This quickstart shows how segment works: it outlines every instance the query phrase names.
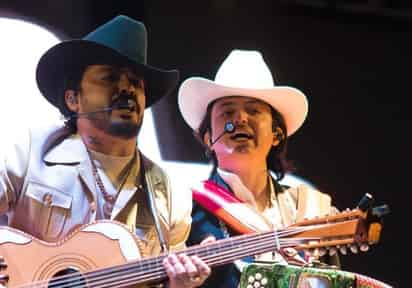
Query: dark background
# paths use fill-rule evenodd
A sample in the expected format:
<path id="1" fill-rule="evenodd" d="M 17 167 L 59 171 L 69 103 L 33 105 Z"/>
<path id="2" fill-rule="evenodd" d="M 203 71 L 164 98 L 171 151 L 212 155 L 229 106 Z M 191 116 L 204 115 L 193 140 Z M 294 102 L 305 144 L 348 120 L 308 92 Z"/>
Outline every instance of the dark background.
<path id="1" fill-rule="evenodd" d="M 180 69 L 182 81 L 191 76 L 203 76 L 213 80 L 218 67 L 233 48 L 254 49 L 260 50 L 279 84 L 293 86 L 303 90 L 310 101 L 309 115 L 303 127 L 290 139 L 289 156 L 297 165 L 297 175 L 302 176 L 333 196 L 336 206 L 342 209 L 355 206 L 365 192 L 373 194 L 377 204 L 390 204 L 391 212 L 384 220 L 384 228 L 380 243 L 361 255 L 342 256 L 344 270 L 362 273 L 398 287 L 409 287 L 412 282 L 408 274 L 408 239 L 403 237 L 409 231 L 409 167 L 411 163 L 409 134 L 411 121 L 409 104 L 412 62 L 411 36 L 412 26 L 412 1 L 361 0 L 251 1 L 220 0 L 200 1 L 27 1 L 18 0 L 8 1 L 0 0 L 0 15 L 18 16 L 48 27 L 63 38 L 80 37 L 118 14 L 124 14 L 142 21 L 146 24 L 149 36 L 149 64 L 160 67 Z M 154 109 L 162 155 L 167 160 L 206 162 L 201 147 L 193 140 L 190 129 L 184 123 L 177 109 L 176 92 L 162 100 Z"/>

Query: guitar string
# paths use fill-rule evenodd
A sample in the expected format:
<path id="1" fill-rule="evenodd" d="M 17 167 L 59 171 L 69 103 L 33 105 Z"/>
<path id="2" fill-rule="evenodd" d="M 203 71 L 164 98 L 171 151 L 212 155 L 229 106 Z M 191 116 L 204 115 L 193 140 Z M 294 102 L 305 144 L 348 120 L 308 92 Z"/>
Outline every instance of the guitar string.
<path id="1" fill-rule="evenodd" d="M 369 278 L 365 276 L 360 274 L 355 273 L 351 273 L 356 276 L 355 277 L 357 281 L 357 283 L 362 283 L 362 280 L 370 282 L 368 283 L 372 283 L 376 286 L 373 287 L 380 288 L 390 288 L 393 286 L 386 285 L 388 284 L 376 280 L 371 278 L 367 279 L 362 279 L 362 277 L 365 278 Z M 123 283 L 116 283 L 116 287 L 126 287 L 135 282 L 125 282 Z M 109 286 L 101 286 L 98 288 L 111 287 Z M 359 280 L 360 278 L 361 280 Z"/>
<path id="2" fill-rule="evenodd" d="M 149 266 L 153 265 L 149 262 L 159 262 L 159 259 L 154 259 L 152 258 L 145 261 L 141 260 L 140 262 L 148 262 L 146 263 L 138 263 L 140 264 L 144 264 L 134 268 L 134 263 L 123 264 L 126 265 L 133 265 L 132 267 L 123 266 L 119 269 L 118 267 L 101 270 L 97 272 L 93 272 L 93 271 L 82 274 L 76 275 L 71 274 L 59 277 L 53 278 L 52 281 L 52 285 L 55 286 L 61 284 L 66 284 L 58 280 L 66 280 L 73 281 L 73 277 L 79 276 L 83 279 L 84 275 L 86 280 L 89 280 L 88 282 L 90 285 L 90 280 L 96 278 L 101 274 L 105 275 L 105 274 L 123 270 L 133 269 L 138 270 L 144 268 L 145 266 Z M 238 236 L 239 239 L 229 239 L 232 241 L 219 241 L 218 245 L 213 245 L 218 247 L 216 248 L 225 248 L 224 246 L 228 244 L 233 246 L 233 242 L 236 240 L 236 244 L 242 245 L 245 241 L 249 242 L 255 238 L 259 240 L 264 239 L 263 237 L 267 238 L 267 236 L 272 237 L 272 239 L 275 234 L 272 232 L 268 232 L 259 234 L 254 237 L 250 237 L 250 235 L 242 235 L 247 237 L 241 240 L 242 236 Z M 280 236 L 290 235 L 298 233 L 303 230 L 308 230 L 302 227 L 298 227 L 300 228 L 287 229 L 283 231 L 279 231 Z M 194 254 L 199 254 L 203 249 L 199 250 L 199 247 L 192 247 L 192 249 L 188 248 L 185 252 L 189 254 L 191 252 Z M 38 283 L 33 283 L 28 286 L 20 286 L 23 287 L 32 287 L 32 285 L 42 284 L 40 280 Z M 301 242 L 297 242 L 292 240 L 293 242 L 291 246 L 298 244 L 301 244 Z M 130 271 L 124 271 L 128 273 Z M 73 284 L 73 282 L 70 283 Z"/>
<path id="3" fill-rule="evenodd" d="M 90 276 L 89 278 L 93 276 L 93 274 L 97 274 L 101 273 L 105 274 L 107 272 L 116 272 L 116 270 L 120 270 L 119 271 L 122 269 L 124 270 L 128 269 L 128 264 L 125 264 L 125 265 L 121 267 L 121 269 L 119 269 L 116 267 L 110 269 L 106 269 L 102 271 L 97 272 L 90 272 L 85 274 L 84 276 Z M 73 276 L 77 276 L 78 275 L 71 274 L 69 275 L 62 276 L 55 278 L 54 279 L 54 285 L 60 284 L 63 282 L 59 282 L 55 280 L 63 280 L 66 278 L 73 279 Z M 146 261 L 149 267 L 150 266 L 150 262 L 155 262 L 159 259 L 149 259 L 149 261 L 145 260 L 142 260 L 140 264 L 143 264 L 139 266 L 142 267 L 147 266 L 145 265 Z M 221 244 L 225 244 L 226 240 L 225 242 Z M 37 283 L 33 283 L 31 284 L 35 284 Z M 77 274 L 81 275 L 80 273 Z"/>
<path id="4" fill-rule="evenodd" d="M 99 282 L 94 281 L 93 284 L 97 284 L 98 286 L 94 285 L 91 287 L 113 287 L 110 285 L 116 285 L 116 287 L 121 284 L 128 285 L 136 283 L 136 281 L 139 283 L 146 282 L 150 282 L 150 280 L 157 280 L 162 278 L 166 278 L 166 274 L 163 267 L 158 267 L 162 269 L 157 269 L 157 271 L 146 272 L 145 275 L 124 275 L 124 277 L 116 277 L 116 279 L 110 279 L 110 283 L 106 281 L 102 282 L 103 281 L 97 281 Z M 235 254 L 231 253 L 228 257 L 224 257 L 222 262 L 222 258 L 218 258 L 216 263 L 224 264 L 233 261 L 233 256 L 237 254 L 241 256 L 240 257 L 245 255 L 243 248 L 242 250 Z M 202 258 L 209 264 L 214 262 L 214 259 Z M 251 249 L 248 251 L 259 253 L 262 249 Z M 268 248 L 274 246 L 271 244 L 265 246 Z M 110 286 L 104 286 L 108 284 Z M 298 243 L 293 243 L 294 245 Z"/>
<path id="5" fill-rule="evenodd" d="M 153 259 L 149 259 L 149 261 L 145 261 L 145 262 L 149 262 L 145 265 L 143 262 L 143 265 L 140 265 L 137 270 L 140 269 L 144 268 L 145 266 L 149 266 L 150 268 L 150 262 L 153 262 Z M 92 275 L 97 273 L 89 272 L 89 273 L 85 273 L 84 276 L 88 276 L 89 274 L 89 280 L 94 276 Z M 194 254 L 199 253 L 199 248 L 195 247 L 194 248 L 196 249 L 190 249 Z M 73 280 L 73 277 L 69 277 L 74 275 L 72 273 L 71 275 L 67 275 L 65 276 Z M 54 285 L 59 284 L 56 281 L 57 278 L 54 278 Z M 229 245 L 233 245 L 232 241 L 227 241 Z M 98 274 L 99 272 L 101 273 L 99 274 L 109 272 L 107 271 L 99 271 Z M 245 244 L 238 241 L 237 240 L 236 244 Z M 245 238 L 246 241 L 250 241 L 250 234 L 249 236 L 246 240 Z M 289 232 L 289 233 L 286 234 L 290 234 L 290 230 L 285 232 Z M 135 267 L 129 267 L 132 268 L 137 268 Z M 159 259 L 154 259 L 155 261 Z M 215 246 L 219 246 L 220 245 L 215 245 Z M 268 232 L 271 234 L 274 234 L 272 233 Z M 274 235 L 270 235 L 268 236 L 272 236 Z M 221 243 L 219 243 L 222 247 Z M 247 236 L 249 235 L 244 235 Z M 189 252 L 191 251 L 186 251 Z M 115 271 L 110 271 L 113 272 Z M 261 236 L 260 238 L 262 238 Z M 223 242 L 222 240 L 221 242 Z M 111 270 L 113 270 L 112 268 Z M 243 241 L 244 243 L 244 240 Z"/>
<path id="6" fill-rule="evenodd" d="M 123 277 L 117 277 L 106 280 L 99 279 L 100 281 L 87 282 L 88 285 L 92 284 L 91 287 L 99 288 L 102 287 L 113 287 L 112 285 L 119 287 L 126 286 L 137 283 L 135 282 L 142 283 L 142 281 L 147 282 L 151 280 L 158 280 L 166 277 L 166 273 L 162 268 L 161 270 L 157 269 L 157 271 L 146 272 L 145 275 L 137 275 L 131 274 L 123 275 Z M 66 283 L 70 286 L 63 286 L 65 287 L 73 287 L 73 283 Z M 227 260 L 233 259 L 233 253 L 230 258 Z M 239 255 L 244 255 L 244 249 L 243 252 Z M 271 247 L 268 244 L 267 247 Z M 258 253 L 261 250 L 257 250 Z M 224 262 L 230 262 L 229 260 Z M 222 261 L 217 261 L 220 262 Z M 161 268 L 163 267 L 158 267 Z"/>
<path id="7" fill-rule="evenodd" d="M 89 281 L 88 282 L 86 278 L 87 286 L 79 286 L 82 287 L 93 287 L 97 288 L 104 287 L 114 287 L 111 285 L 116 285 L 118 288 L 120 284 L 124 284 L 125 286 L 136 283 L 136 281 L 142 283 L 142 281 L 147 282 L 150 280 L 158 280 L 162 278 L 166 278 L 166 273 L 162 266 L 160 266 L 160 260 L 158 264 L 158 269 L 154 270 L 141 270 L 146 273 L 136 275 L 132 274 L 130 277 L 130 273 L 122 275 L 122 277 L 117 276 L 113 277 L 110 275 L 106 275 L 110 279 L 94 279 L 93 277 L 93 281 Z M 204 257 L 204 260 L 208 263 L 214 263 L 213 260 L 217 260 L 216 263 L 220 263 L 223 264 L 229 262 L 235 258 L 245 256 L 245 248 L 241 247 L 237 249 L 237 253 L 235 253 L 228 251 L 224 254 L 227 254 L 223 263 L 221 258 L 216 258 L 217 256 L 219 257 L 223 254 L 216 255 L 211 257 Z M 257 253 L 261 252 L 263 247 L 267 250 L 274 246 L 272 243 L 262 243 L 266 245 L 260 245 L 253 244 L 253 248 L 254 249 L 249 249 L 249 253 L 246 253 L 247 254 L 256 252 Z M 297 240 L 290 242 L 291 241 L 286 239 L 285 246 L 295 246 L 302 243 L 302 241 Z M 72 282 L 66 283 L 69 286 L 56 286 L 61 288 L 66 287 L 74 287 Z M 82 279 L 79 279 L 80 285 L 84 282 Z M 51 287 L 56 287 L 53 282 Z M 250 242 L 249 245 L 252 245 Z"/>
<path id="8" fill-rule="evenodd" d="M 122 279 L 118 278 L 113 280 L 112 283 L 107 283 L 107 281 L 103 283 L 103 286 L 92 286 L 95 287 L 111 287 L 109 286 L 104 286 L 104 284 L 114 284 L 117 286 L 120 284 L 125 284 L 129 285 L 137 282 L 150 282 L 150 280 L 156 280 L 160 278 L 165 278 L 165 272 L 162 268 L 161 270 L 154 272 L 145 273 L 146 275 L 132 275 L 131 278 L 128 274 L 126 279 Z M 203 257 L 203 260 L 210 264 L 217 263 L 223 264 L 231 262 L 234 258 L 234 256 L 239 257 L 245 256 L 245 252 L 244 248 L 239 248 L 242 250 L 236 251 L 239 253 L 231 253 L 222 259 L 221 257 L 215 259 L 208 257 Z M 249 249 L 249 253 L 254 253 L 254 252 L 258 253 L 262 251 L 262 247 L 270 248 L 273 247 L 273 244 L 267 244 L 264 246 L 253 246 L 253 249 Z M 297 245 L 296 240 L 295 243 L 287 243 L 290 245 Z M 163 267 L 158 267 L 161 268 Z M 126 277 L 121 277 L 124 278 Z"/>
<path id="9" fill-rule="evenodd" d="M 150 271 L 148 275 L 138 275 L 131 278 L 130 277 L 125 280 L 122 282 L 126 281 L 126 283 L 135 283 L 136 279 L 141 279 L 146 280 L 146 281 L 151 279 L 155 280 L 162 276 L 165 277 L 165 273 L 161 266 L 160 271 L 156 272 L 151 272 Z M 286 241 L 283 247 L 287 246 L 292 247 L 293 247 L 299 244 L 305 243 L 309 240 L 315 240 L 313 239 L 320 240 L 318 239 L 320 238 L 317 237 L 313 238 L 300 238 L 300 240 L 297 240 L 297 238 L 293 238 L 296 240 L 291 240 L 294 242 L 290 242 L 290 239 L 288 245 L 287 245 Z M 209 263 L 211 263 L 212 256 L 213 257 L 219 257 L 219 259 L 216 263 L 222 263 L 221 256 L 223 255 L 220 253 L 219 255 L 215 254 L 210 257 L 209 256 L 211 255 L 207 255 Z M 233 256 L 233 250 L 234 252 L 233 248 L 232 251 L 228 251 L 229 254 L 226 261 L 230 262 L 234 259 Z M 240 248 L 243 252 L 239 252 L 238 255 L 242 255 L 246 256 L 244 253 L 244 248 L 242 247 Z M 117 281 L 115 286 L 118 286 L 118 282 L 120 278 L 118 278 L 113 280 L 113 281 Z M 267 248 L 274 248 L 271 246 L 267 246 L 265 251 L 267 251 L 272 250 Z M 261 252 L 260 248 L 257 246 L 258 247 L 257 252 Z M 249 254 L 251 253 L 249 248 Z M 101 287 L 103 286 L 98 286 Z"/>

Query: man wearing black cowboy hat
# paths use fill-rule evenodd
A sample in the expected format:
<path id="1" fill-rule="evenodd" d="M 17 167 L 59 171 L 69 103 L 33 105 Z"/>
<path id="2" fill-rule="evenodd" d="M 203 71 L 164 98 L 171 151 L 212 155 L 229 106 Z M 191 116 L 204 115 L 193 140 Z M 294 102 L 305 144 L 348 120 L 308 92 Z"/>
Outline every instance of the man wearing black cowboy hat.
<path id="1" fill-rule="evenodd" d="M 0 161 L 0 215 L 8 213 L 9 225 L 43 240 L 53 242 L 61 240 L 78 226 L 102 219 L 116 220 L 125 223 L 140 239 L 139 253 L 146 255 L 159 255 L 162 249 L 172 251 L 182 248 L 189 232 L 190 222 L 190 204 L 174 210 L 177 195 L 171 193 L 167 177 L 161 169 L 138 151 L 136 141 L 143 119 L 144 109 L 154 104 L 157 100 L 171 92 L 178 82 L 178 70 L 167 71 L 146 65 L 146 31 L 144 24 L 125 16 L 118 16 L 81 39 L 67 41 L 57 44 L 46 52 L 39 61 L 36 74 L 37 84 L 44 97 L 62 113 L 68 121 L 62 126 L 33 131 L 19 138 Z M 202 284 L 210 272 L 209 267 L 197 257 L 171 255 L 162 262 L 170 279 L 169 287 L 194 287 Z"/>

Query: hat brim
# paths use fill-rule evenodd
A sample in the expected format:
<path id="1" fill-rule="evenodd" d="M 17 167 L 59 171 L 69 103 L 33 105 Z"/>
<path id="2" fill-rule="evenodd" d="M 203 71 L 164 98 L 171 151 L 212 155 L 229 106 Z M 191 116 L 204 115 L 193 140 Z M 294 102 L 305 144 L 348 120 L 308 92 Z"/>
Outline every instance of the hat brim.
<path id="1" fill-rule="evenodd" d="M 208 105 L 215 100 L 228 96 L 242 96 L 255 98 L 266 102 L 279 112 L 284 118 L 287 129 L 288 136 L 292 135 L 303 123 L 307 115 L 308 109 L 308 103 L 305 95 L 299 90 L 295 88 L 286 86 L 276 86 L 272 88 L 264 89 L 251 89 L 223 86 L 204 78 L 198 77 L 193 77 L 184 81 L 179 88 L 178 97 L 178 105 L 184 119 L 189 126 L 194 130 L 198 129 L 206 113 Z"/>
<path id="2" fill-rule="evenodd" d="M 150 107 L 161 98 L 171 93 L 178 83 L 180 73 L 176 70 L 165 70 L 153 67 L 145 64 L 139 63 L 113 49 L 91 41 L 78 39 L 80 40 L 74 40 L 64 41 L 50 48 L 39 60 L 36 71 L 36 80 L 40 91 L 47 100 L 61 111 L 65 108 L 62 100 L 63 94 L 62 88 L 68 71 L 74 71 L 82 66 L 96 64 L 118 64 L 133 68 L 142 75 L 145 81 L 146 99 L 146 107 Z"/>

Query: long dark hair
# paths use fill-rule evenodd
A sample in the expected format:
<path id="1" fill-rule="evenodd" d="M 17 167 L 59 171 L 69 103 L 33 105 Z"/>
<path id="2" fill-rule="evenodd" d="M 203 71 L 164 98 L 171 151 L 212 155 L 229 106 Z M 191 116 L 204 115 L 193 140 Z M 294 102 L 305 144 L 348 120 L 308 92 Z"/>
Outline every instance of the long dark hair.
<path id="1" fill-rule="evenodd" d="M 267 156 L 266 161 L 268 169 L 272 171 L 275 175 L 277 181 L 281 180 L 285 175 L 285 173 L 294 171 L 295 170 L 292 162 L 287 159 L 287 130 L 285 122 L 283 116 L 275 109 L 269 105 L 271 109 L 272 119 L 272 131 L 276 131 L 278 127 L 281 129 L 284 136 L 280 140 L 279 144 L 272 147 Z M 213 165 L 212 173 L 214 173 L 218 165 L 216 156 L 214 152 L 210 150 L 208 146 L 203 142 L 204 135 L 208 132 L 211 134 L 211 112 L 216 100 L 208 105 L 205 116 L 202 121 L 197 131 L 194 131 L 194 136 L 201 144 L 205 149 L 207 157 L 209 158 Z"/>
<path id="2" fill-rule="evenodd" d="M 77 67 L 72 69 L 72 70 L 67 72 L 64 78 L 64 80 L 59 91 L 60 95 L 59 100 L 60 102 L 59 109 L 62 114 L 66 119 L 65 122 L 65 126 L 74 134 L 77 130 L 77 117 L 75 117 L 75 113 L 69 110 L 66 104 L 64 94 L 66 90 L 73 90 L 77 94 L 79 94 L 81 81 L 83 77 L 85 71 L 88 65 L 78 65 Z"/>

